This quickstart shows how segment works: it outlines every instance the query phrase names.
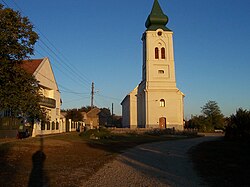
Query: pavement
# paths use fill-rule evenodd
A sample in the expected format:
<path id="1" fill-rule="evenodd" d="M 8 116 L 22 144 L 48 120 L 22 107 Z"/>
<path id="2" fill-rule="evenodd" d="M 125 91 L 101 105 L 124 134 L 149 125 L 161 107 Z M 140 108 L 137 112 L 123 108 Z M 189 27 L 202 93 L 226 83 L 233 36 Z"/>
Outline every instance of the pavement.
<path id="1" fill-rule="evenodd" d="M 105 187 L 125 187 L 130 186 L 149 187 L 153 186 L 162 187 L 168 186 L 181 187 L 186 187 L 207 186 L 198 175 L 196 171 L 193 169 L 193 165 L 188 155 L 188 150 L 202 142 L 207 141 L 212 141 L 222 137 L 219 135 L 213 135 L 215 134 L 197 138 L 180 140 L 160 142 L 140 145 L 126 151 L 111 162 L 106 164 L 87 181 L 83 181 L 79 186 L 96 187 L 100 186 Z"/>

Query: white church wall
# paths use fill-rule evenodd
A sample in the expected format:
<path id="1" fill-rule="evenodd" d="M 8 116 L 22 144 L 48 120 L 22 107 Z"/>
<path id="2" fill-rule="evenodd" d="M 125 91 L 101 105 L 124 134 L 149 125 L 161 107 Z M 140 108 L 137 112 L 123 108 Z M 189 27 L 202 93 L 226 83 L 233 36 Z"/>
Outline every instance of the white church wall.
<path id="1" fill-rule="evenodd" d="M 172 91 L 168 90 L 165 90 L 165 93 L 163 90 L 153 91 L 155 92 L 152 91 L 148 93 L 148 113 L 151 115 L 148 115 L 148 127 L 159 128 L 159 120 L 162 116 L 166 118 L 166 127 L 169 128 L 176 127 L 174 128 L 182 130 L 183 122 L 183 110 L 182 112 L 183 106 L 182 95 L 177 92 L 178 91 L 177 89 Z M 165 106 L 160 106 L 160 100 L 164 98 L 165 104 Z"/>
<path id="2" fill-rule="evenodd" d="M 130 99 L 128 94 L 124 100 L 123 99 L 122 106 L 122 127 L 125 128 L 129 128 L 130 126 Z"/>
<path id="3" fill-rule="evenodd" d="M 130 95 L 130 110 L 131 108 L 130 113 L 130 128 L 137 128 L 137 89 L 133 91 Z"/>

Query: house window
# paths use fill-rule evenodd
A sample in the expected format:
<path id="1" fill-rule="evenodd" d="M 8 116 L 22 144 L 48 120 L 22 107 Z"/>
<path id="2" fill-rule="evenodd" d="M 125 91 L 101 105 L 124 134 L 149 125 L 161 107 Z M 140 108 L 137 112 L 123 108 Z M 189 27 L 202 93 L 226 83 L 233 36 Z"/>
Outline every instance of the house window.
<path id="1" fill-rule="evenodd" d="M 52 130 L 55 130 L 55 122 L 53 120 L 52 125 Z"/>
<path id="2" fill-rule="evenodd" d="M 159 50 L 156 46 L 155 51 L 155 59 L 159 59 Z"/>
<path id="3" fill-rule="evenodd" d="M 165 59 L 165 48 L 163 46 L 161 49 L 161 59 Z"/>
<path id="4" fill-rule="evenodd" d="M 59 122 L 57 120 L 56 125 L 56 130 L 60 129 L 59 128 Z"/>
<path id="5" fill-rule="evenodd" d="M 41 130 L 45 130 L 45 122 L 41 122 Z"/>
<path id="6" fill-rule="evenodd" d="M 165 107 L 165 101 L 166 100 L 162 99 L 160 101 L 160 107 Z"/>
<path id="7" fill-rule="evenodd" d="M 50 122 L 47 122 L 47 130 L 50 130 Z"/>

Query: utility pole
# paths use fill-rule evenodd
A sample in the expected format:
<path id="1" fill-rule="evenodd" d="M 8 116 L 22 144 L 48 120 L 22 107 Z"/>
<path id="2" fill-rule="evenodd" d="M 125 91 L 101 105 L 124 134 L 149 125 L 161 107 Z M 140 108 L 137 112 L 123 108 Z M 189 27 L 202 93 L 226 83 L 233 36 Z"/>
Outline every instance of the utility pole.
<path id="1" fill-rule="evenodd" d="M 95 107 L 94 106 L 94 82 L 92 82 L 91 95 L 91 108 Z"/>
<path id="2" fill-rule="evenodd" d="M 113 115 L 113 102 L 112 104 L 112 117 Z"/>
<path id="3" fill-rule="evenodd" d="M 112 104 L 112 125 L 114 125 L 114 119 L 113 106 L 113 102 Z"/>

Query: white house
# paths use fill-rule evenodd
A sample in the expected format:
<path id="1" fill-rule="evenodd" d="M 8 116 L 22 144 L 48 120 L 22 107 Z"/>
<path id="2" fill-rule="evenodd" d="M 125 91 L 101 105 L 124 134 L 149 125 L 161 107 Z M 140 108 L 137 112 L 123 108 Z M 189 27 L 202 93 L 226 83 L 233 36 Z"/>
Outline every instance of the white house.
<path id="1" fill-rule="evenodd" d="M 63 128 L 60 124 L 60 110 L 61 102 L 59 89 L 49 60 L 48 58 L 44 58 L 42 59 L 38 59 L 26 60 L 21 64 L 22 68 L 26 70 L 28 73 L 33 74 L 35 78 L 39 81 L 40 90 L 39 90 L 42 96 L 42 98 L 40 102 L 41 107 L 46 111 L 47 117 L 49 122 L 45 123 L 36 123 L 33 129 L 33 136 L 40 134 L 46 134 L 57 133 L 62 132 Z"/>

